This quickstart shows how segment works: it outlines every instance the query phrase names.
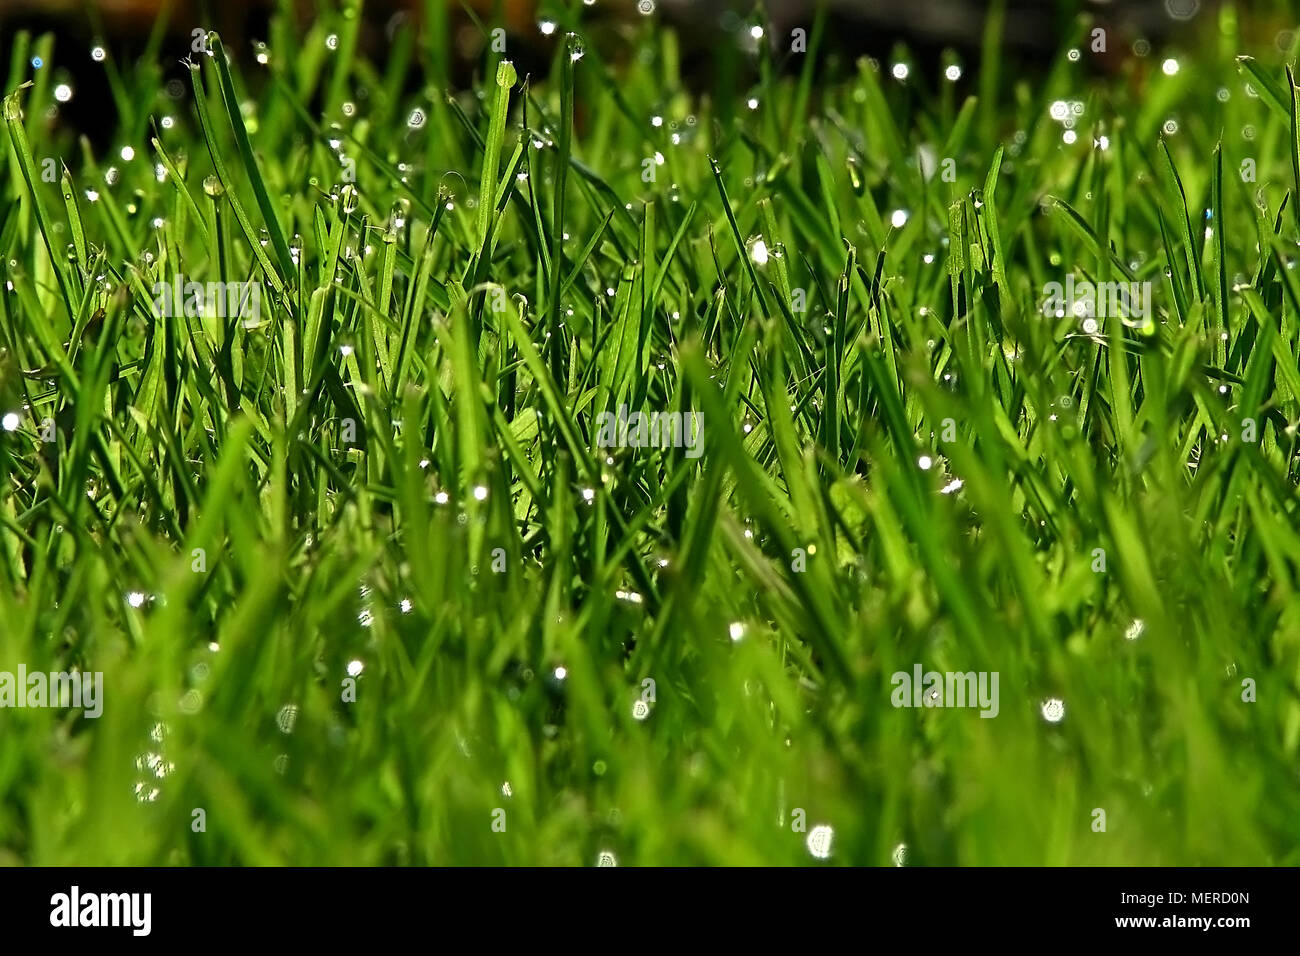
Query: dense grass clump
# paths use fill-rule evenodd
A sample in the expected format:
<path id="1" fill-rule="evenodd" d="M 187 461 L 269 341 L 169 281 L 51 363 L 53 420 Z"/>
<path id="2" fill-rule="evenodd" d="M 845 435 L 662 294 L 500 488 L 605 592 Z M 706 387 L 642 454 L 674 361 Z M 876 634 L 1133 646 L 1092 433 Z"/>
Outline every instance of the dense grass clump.
<path id="1" fill-rule="evenodd" d="M 550 75 L 527 80 L 487 42 L 476 92 L 447 94 L 443 34 L 400 32 L 382 63 L 357 54 L 355 5 L 300 28 L 278 14 L 265 47 L 228 52 L 214 33 L 193 53 L 157 43 L 140 63 L 102 59 L 119 118 L 110 152 L 95 152 L 59 119 L 59 57 L 89 55 L 19 34 L 7 68 L 0 173 L 0 670 L 103 672 L 103 716 L 62 709 L 0 709 L 0 863 L 557 864 L 806 863 L 889 864 L 1300 864 L 1300 623 L 1296 424 L 1300 417 L 1300 136 L 1288 54 L 1258 43 L 1227 6 L 1201 47 L 1113 55 L 1101 75 L 1082 22 L 1043 76 L 1001 65 L 995 15 L 979 67 L 829 58 L 821 22 L 809 23 L 806 51 L 744 25 L 717 93 L 683 83 L 674 32 L 637 17 L 633 56 L 604 55 L 580 4 L 557 8 Z M 893 707 L 892 673 L 998 672 L 999 710 Z M 702 450 L 600 446 L 602 413 L 695 413 Z M 1149 288 L 1149 309 L 1046 308 L 1053 282 Z M 167 89 L 162 65 L 189 54 L 192 87 Z"/>

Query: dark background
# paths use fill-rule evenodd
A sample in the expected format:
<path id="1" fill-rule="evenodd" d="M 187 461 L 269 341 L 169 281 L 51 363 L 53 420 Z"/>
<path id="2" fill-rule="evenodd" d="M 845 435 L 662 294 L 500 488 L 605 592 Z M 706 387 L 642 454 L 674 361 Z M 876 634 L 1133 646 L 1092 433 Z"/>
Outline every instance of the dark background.
<path id="1" fill-rule="evenodd" d="M 0 0 L 0 77 L 10 76 L 9 53 L 16 30 L 56 33 L 53 68 L 72 82 L 77 95 L 60 110 L 61 120 L 86 136 L 97 151 L 116 127 L 115 107 L 102 76 L 103 65 L 90 60 L 89 48 L 101 43 L 124 73 L 142 54 L 159 17 L 166 17 L 165 77 L 189 81 L 180 59 L 189 53 L 194 28 L 219 30 L 232 57 L 248 60 L 255 40 L 266 39 L 268 19 L 276 6 L 290 6 L 305 25 L 322 5 L 308 0 Z M 1132 57 L 1133 43 L 1146 39 L 1154 48 L 1171 41 L 1203 39 L 1214 32 L 1221 0 L 1007 0 L 1002 49 L 1006 69 L 1031 77 L 1048 64 L 1086 15 L 1108 30 L 1108 54 L 1085 58 L 1090 69 L 1118 74 Z M 828 18 L 820 67 L 834 73 L 864 54 L 887 59 L 905 45 L 922 75 L 937 76 L 943 56 L 957 55 L 965 68 L 964 84 L 974 82 L 987 15 L 995 0 L 825 0 Z M 409 77 L 411 90 L 433 80 L 461 89 L 474 83 L 483 65 L 483 34 L 473 20 L 507 27 L 509 53 L 522 75 L 546 73 L 558 35 L 544 36 L 537 27 L 538 19 L 582 0 L 365 0 L 359 53 L 380 62 L 393 30 L 420 30 L 434 4 L 448 7 L 454 70 L 449 78 Z M 684 75 L 696 89 L 708 91 L 720 72 L 738 69 L 735 61 L 719 62 L 718 52 L 736 46 L 721 39 L 759 21 L 769 24 L 767 41 L 778 51 L 788 50 L 790 29 L 811 28 L 818 0 L 656 0 L 655 19 L 677 27 Z M 636 0 L 601 0 L 582 10 L 583 32 L 607 60 L 636 55 L 638 27 L 647 19 L 637 11 Z M 1271 44 L 1276 33 L 1294 26 L 1294 18 L 1282 0 L 1257 0 L 1236 5 L 1260 42 Z"/>

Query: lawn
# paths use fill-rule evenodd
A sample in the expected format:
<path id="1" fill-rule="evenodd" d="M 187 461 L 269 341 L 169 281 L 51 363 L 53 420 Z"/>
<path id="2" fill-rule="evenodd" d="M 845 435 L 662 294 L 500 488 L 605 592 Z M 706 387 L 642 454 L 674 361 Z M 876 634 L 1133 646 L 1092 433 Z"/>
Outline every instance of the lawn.
<path id="1" fill-rule="evenodd" d="M 302 23 L 278 11 L 263 44 L 227 48 L 215 33 L 157 33 L 138 59 L 19 33 L 4 40 L 0 177 L 0 671 L 102 673 L 102 715 L 67 706 L 0 708 L 0 864 L 983 865 L 1300 865 L 1300 630 L 1297 423 L 1300 419 L 1300 109 L 1291 74 L 1300 34 L 1275 38 L 1263 13 L 1206 5 L 1177 46 L 1129 38 L 1070 19 L 1038 68 L 1002 56 L 997 3 L 978 50 L 932 58 L 833 56 L 824 18 L 780 35 L 757 12 L 737 24 L 706 81 L 683 66 L 682 37 L 653 13 L 597 30 L 584 3 L 546 5 L 535 39 L 550 67 L 525 77 L 490 16 L 470 23 L 481 38 L 470 89 L 455 88 L 448 18 L 397 33 L 382 58 L 363 52 L 356 1 Z M 117 111 L 110 145 L 93 147 L 59 111 L 75 95 L 59 64 L 93 56 Z M 916 673 L 979 675 L 997 706 L 955 706 L 950 689 L 897 688 Z"/>

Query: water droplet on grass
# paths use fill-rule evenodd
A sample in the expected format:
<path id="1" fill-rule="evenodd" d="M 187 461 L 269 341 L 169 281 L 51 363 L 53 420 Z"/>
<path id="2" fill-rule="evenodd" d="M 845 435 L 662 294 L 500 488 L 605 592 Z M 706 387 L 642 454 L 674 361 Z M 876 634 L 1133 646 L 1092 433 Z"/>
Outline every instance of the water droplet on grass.
<path id="1" fill-rule="evenodd" d="M 830 858 L 833 840 L 833 829 L 830 825 L 820 824 L 811 829 L 806 838 L 806 845 L 809 853 L 816 859 L 825 859 Z"/>
<path id="2" fill-rule="evenodd" d="M 276 722 L 281 732 L 285 734 L 290 734 L 294 728 L 299 712 L 298 706 L 294 704 L 284 704 L 277 713 Z"/>

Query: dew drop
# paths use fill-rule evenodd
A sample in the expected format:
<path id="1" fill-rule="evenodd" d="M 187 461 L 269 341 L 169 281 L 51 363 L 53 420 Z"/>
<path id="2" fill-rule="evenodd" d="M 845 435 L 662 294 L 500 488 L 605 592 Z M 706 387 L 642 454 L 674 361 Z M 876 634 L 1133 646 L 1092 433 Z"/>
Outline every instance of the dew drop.
<path id="1" fill-rule="evenodd" d="M 294 704 L 285 704 L 278 710 L 276 718 L 277 724 L 281 732 L 288 735 L 292 732 L 298 716 L 299 710 L 298 706 Z"/>
<path id="2" fill-rule="evenodd" d="M 820 824 L 813 827 L 806 838 L 806 845 L 809 853 L 816 859 L 827 859 L 831 854 L 833 839 L 833 829 L 830 825 Z"/>

